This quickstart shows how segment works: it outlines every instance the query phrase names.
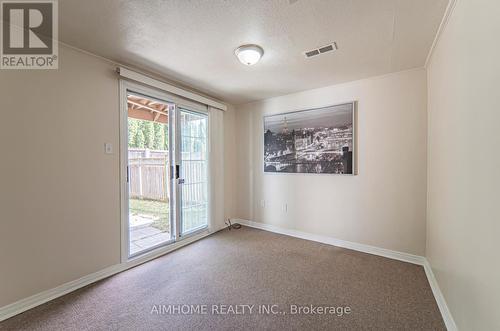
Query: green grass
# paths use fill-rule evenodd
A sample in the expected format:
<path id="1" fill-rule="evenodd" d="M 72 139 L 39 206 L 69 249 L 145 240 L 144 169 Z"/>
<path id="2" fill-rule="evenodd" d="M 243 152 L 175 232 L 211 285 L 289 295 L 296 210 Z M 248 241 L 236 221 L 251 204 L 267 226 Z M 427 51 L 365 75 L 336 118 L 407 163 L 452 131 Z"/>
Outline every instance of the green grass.
<path id="1" fill-rule="evenodd" d="M 152 226 L 164 232 L 170 232 L 169 209 L 169 205 L 167 202 L 147 200 L 133 199 L 129 199 L 129 208 L 131 213 L 135 214 L 152 215 L 160 218 L 153 222 Z"/>
<path id="2" fill-rule="evenodd" d="M 152 215 L 160 218 L 153 222 L 152 226 L 162 231 L 170 232 L 169 209 L 169 204 L 166 202 L 147 200 L 133 199 L 129 199 L 129 206 L 130 212 L 134 214 Z M 202 207 L 192 207 L 184 210 L 183 218 L 186 229 L 191 229 L 199 226 L 203 224 L 206 213 L 206 209 Z"/>

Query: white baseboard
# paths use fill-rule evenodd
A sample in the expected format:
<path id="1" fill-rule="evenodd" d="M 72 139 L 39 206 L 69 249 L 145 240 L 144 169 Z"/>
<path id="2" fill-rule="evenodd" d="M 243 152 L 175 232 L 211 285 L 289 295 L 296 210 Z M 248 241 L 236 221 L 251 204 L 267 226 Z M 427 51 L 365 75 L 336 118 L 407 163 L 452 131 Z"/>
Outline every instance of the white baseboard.
<path id="1" fill-rule="evenodd" d="M 187 245 L 195 241 L 205 237 L 211 234 L 210 232 L 204 232 L 197 235 L 187 238 L 183 241 L 172 244 L 131 260 L 111 266 L 96 272 L 66 283 L 56 287 L 36 294 L 0 308 L 0 322 L 30 309 L 57 298 L 100 280 L 111 276 L 166 254 L 174 250 Z"/>
<path id="2" fill-rule="evenodd" d="M 120 265 L 114 265 L 94 273 L 64 284 L 60 286 L 42 292 L 0 308 L 0 322 L 11 317 L 42 304 L 59 297 L 102 279 L 108 277 L 121 271 Z"/>
<path id="3" fill-rule="evenodd" d="M 435 299 L 448 331 L 458 331 L 457 327 L 449 310 L 443 295 L 439 287 L 429 263 L 425 257 L 391 250 L 363 244 L 343 240 L 321 235 L 312 234 L 295 230 L 283 228 L 277 226 L 241 219 L 231 219 L 235 223 L 239 223 L 247 226 L 272 232 L 331 245 L 380 256 L 401 261 L 423 266 Z"/>
<path id="4" fill-rule="evenodd" d="M 385 257 L 415 264 L 422 265 L 424 264 L 425 258 L 424 257 L 401 252 L 391 250 L 368 245 L 347 241 L 321 235 L 312 234 L 295 230 L 287 229 L 271 225 L 240 219 L 234 219 L 235 222 L 252 227 L 299 238 L 309 240 L 358 251 Z"/>
<path id="5" fill-rule="evenodd" d="M 431 265 L 426 258 L 423 266 L 428 280 L 436 301 L 444 321 L 448 331 L 458 331 L 457 327 L 443 295 L 440 289 L 431 267 Z"/>

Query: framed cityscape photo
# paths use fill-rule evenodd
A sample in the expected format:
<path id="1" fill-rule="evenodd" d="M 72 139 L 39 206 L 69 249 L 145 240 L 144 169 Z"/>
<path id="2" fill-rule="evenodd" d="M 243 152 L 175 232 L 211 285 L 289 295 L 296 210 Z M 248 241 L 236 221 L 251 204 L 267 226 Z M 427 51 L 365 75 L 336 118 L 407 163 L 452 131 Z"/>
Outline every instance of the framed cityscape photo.
<path id="1" fill-rule="evenodd" d="M 355 150 L 355 102 L 348 103 L 318 108 L 272 115 L 264 117 L 264 172 L 271 173 L 300 173 L 323 174 L 355 174 L 354 164 Z"/>

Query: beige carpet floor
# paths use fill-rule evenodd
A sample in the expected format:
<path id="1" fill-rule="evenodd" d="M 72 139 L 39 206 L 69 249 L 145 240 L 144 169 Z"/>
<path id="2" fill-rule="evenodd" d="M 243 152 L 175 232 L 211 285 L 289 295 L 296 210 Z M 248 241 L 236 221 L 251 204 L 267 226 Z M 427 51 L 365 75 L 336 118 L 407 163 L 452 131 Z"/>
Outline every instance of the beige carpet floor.
<path id="1" fill-rule="evenodd" d="M 0 323 L 0 330 L 427 330 L 446 330 L 422 267 L 381 257 L 244 227 L 239 230 L 225 230 L 159 258 L 59 298 Z M 321 313 L 311 314 L 311 306 L 329 306 Z M 268 313 L 260 307 L 266 307 L 277 314 Z M 301 314 L 295 314 L 300 307 L 304 307 Z M 175 309 L 183 309 L 180 313 L 172 314 Z M 192 305 L 187 308 L 181 304 Z M 250 305 L 254 305 L 250 314 Z"/>

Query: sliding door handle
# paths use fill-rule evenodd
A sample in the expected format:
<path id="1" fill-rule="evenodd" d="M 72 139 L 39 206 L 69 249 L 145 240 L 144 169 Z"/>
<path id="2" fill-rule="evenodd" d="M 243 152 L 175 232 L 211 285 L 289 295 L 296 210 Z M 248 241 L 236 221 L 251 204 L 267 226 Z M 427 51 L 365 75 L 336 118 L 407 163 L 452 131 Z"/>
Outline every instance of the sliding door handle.
<path id="1" fill-rule="evenodd" d="M 180 169 L 179 165 L 174 165 L 176 166 L 171 166 L 171 170 L 170 177 L 172 179 L 179 179 L 180 175 L 179 173 Z"/>

